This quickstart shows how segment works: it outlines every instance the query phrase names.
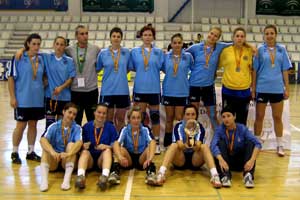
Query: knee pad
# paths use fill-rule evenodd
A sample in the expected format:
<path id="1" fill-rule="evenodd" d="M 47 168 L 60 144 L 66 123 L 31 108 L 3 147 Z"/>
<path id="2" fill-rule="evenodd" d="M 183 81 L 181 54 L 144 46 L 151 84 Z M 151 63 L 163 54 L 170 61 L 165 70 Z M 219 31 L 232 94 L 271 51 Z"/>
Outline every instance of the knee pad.
<path id="1" fill-rule="evenodd" d="M 160 124 L 160 115 L 159 110 L 150 110 L 150 117 L 152 124 L 152 125 L 156 125 Z"/>

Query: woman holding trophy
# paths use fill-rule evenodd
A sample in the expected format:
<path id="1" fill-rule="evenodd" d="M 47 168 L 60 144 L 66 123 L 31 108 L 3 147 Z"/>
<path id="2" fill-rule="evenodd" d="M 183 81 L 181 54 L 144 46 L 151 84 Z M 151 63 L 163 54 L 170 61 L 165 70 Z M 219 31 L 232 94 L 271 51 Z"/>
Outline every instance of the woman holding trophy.
<path id="1" fill-rule="evenodd" d="M 216 169 L 212 155 L 209 148 L 206 144 L 203 144 L 204 134 L 205 136 L 205 130 L 201 124 L 196 120 L 198 117 L 198 111 L 195 105 L 188 105 L 184 107 L 184 113 L 183 120 L 176 124 L 173 130 L 173 142 L 168 148 L 164 157 L 163 162 L 158 172 L 156 179 L 155 185 L 162 186 L 166 179 L 165 175 L 169 164 L 172 163 L 176 168 L 181 169 L 190 169 L 194 170 L 200 168 L 205 162 L 210 170 L 211 176 L 211 182 L 214 187 L 218 188 L 222 186 Z"/>

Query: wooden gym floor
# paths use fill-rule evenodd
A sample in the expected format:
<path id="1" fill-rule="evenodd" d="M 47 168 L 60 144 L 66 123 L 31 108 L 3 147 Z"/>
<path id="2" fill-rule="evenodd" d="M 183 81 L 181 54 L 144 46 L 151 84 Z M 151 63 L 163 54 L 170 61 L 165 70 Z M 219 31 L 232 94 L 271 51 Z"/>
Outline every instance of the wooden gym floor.
<path id="1" fill-rule="evenodd" d="M 198 199 L 213 199 L 224 200 L 228 199 L 232 200 L 239 199 L 262 199 L 266 200 L 273 199 L 299 199 L 300 183 L 300 85 L 291 85 L 290 96 L 290 118 L 292 138 L 292 142 L 291 151 L 287 151 L 285 158 L 280 158 L 272 151 L 262 151 L 258 157 L 255 176 L 255 189 L 246 189 L 242 181 L 242 177 L 241 173 L 234 173 L 233 178 L 233 186 L 230 188 L 214 189 L 209 182 L 209 175 L 208 171 L 204 169 L 194 172 L 188 170 L 184 171 L 172 170 L 168 171 L 167 176 L 167 181 L 163 187 L 149 187 L 144 183 L 145 171 L 122 171 L 121 184 L 118 186 L 110 188 L 104 192 L 100 191 L 95 184 L 100 172 L 93 172 L 88 174 L 87 179 L 87 188 L 82 191 L 77 191 L 74 187 L 74 182 L 76 175 L 76 171 L 72 177 L 72 188 L 68 191 L 61 191 L 60 187 L 63 177 L 63 172 L 49 173 L 49 188 L 48 192 L 43 193 L 39 191 L 40 177 L 40 168 L 38 163 L 25 160 L 27 149 L 27 144 L 26 135 L 25 133 L 20 148 L 20 154 L 22 161 L 22 165 L 13 165 L 10 158 L 12 147 L 12 141 L 11 137 L 15 124 L 13 117 L 13 111 L 9 105 L 9 96 L 7 88 L 7 82 L 1 80 L 0 85 L 0 109 L 1 111 L 0 120 L 0 193 L 1 199 L 26 199 L 30 200 L 41 199 L 54 199 L 56 200 L 63 199 L 158 199 L 171 200 L 178 199 L 182 200 L 187 199 L 191 200 Z M 44 128 L 44 121 L 38 122 L 38 138 L 36 144 L 36 152 L 41 156 L 41 148 L 38 140 Z M 158 168 L 163 158 L 163 154 L 154 158 Z"/>

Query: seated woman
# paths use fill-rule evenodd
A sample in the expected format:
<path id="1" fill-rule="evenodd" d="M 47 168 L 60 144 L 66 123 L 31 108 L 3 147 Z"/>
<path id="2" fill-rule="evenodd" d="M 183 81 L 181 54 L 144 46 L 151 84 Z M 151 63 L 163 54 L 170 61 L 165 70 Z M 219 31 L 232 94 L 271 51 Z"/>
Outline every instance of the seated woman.
<path id="1" fill-rule="evenodd" d="M 44 192 L 48 190 L 48 178 L 49 170 L 53 171 L 57 169 L 59 164 L 65 169 L 65 173 L 63 182 L 61 185 L 61 190 L 69 190 L 71 177 L 77 157 L 76 154 L 81 149 L 82 143 L 81 134 L 82 130 L 80 126 L 75 123 L 75 119 L 77 112 L 77 106 L 73 103 L 68 103 L 64 106 L 63 113 L 63 118 L 60 120 L 50 125 L 47 130 L 43 135 L 40 141 L 42 149 L 41 170 L 41 178 L 40 191 Z"/>
<path id="2" fill-rule="evenodd" d="M 102 174 L 99 178 L 97 185 L 103 190 L 105 190 L 107 186 L 107 182 L 111 166 L 112 160 L 112 147 L 113 143 L 117 140 L 118 136 L 116 129 L 112 123 L 106 120 L 108 108 L 105 104 L 98 104 L 94 113 L 95 120 L 91 121 L 87 123 L 83 126 L 83 133 L 82 135 L 84 144 L 83 145 L 83 150 L 80 155 L 78 166 L 78 175 L 75 183 L 75 187 L 81 189 L 85 188 L 85 173 L 86 169 L 90 169 L 96 166 L 102 169 Z"/>
<path id="3" fill-rule="evenodd" d="M 128 119 L 128 125 L 122 128 L 120 132 L 119 139 L 114 143 L 113 150 L 117 157 L 120 163 L 121 167 L 129 168 L 146 169 L 146 184 L 153 185 L 155 181 L 155 175 L 156 169 L 155 165 L 152 161 L 155 153 L 156 143 L 150 130 L 148 127 L 143 126 L 142 122 L 142 112 L 139 106 L 134 106 L 129 110 L 127 115 Z"/>
<path id="4" fill-rule="evenodd" d="M 198 112 L 197 107 L 191 104 L 184 107 L 183 115 L 183 120 L 176 124 L 173 131 L 173 143 L 169 147 L 164 157 L 162 165 L 159 170 L 157 176 L 156 180 L 155 185 L 162 185 L 165 181 L 165 176 L 168 165 L 171 163 L 176 167 L 182 169 L 188 168 L 192 169 L 196 169 L 201 167 L 205 162 L 210 170 L 211 176 L 211 182 L 214 187 L 217 188 L 221 187 L 221 183 L 215 166 L 214 161 L 209 148 L 206 144 L 203 144 L 204 134 L 205 136 L 205 130 L 202 125 L 195 120 L 198 118 Z"/>
<path id="5" fill-rule="evenodd" d="M 241 124 L 235 122 L 236 117 L 233 109 L 227 106 L 221 112 L 223 124 L 216 129 L 214 136 L 211 143 L 211 150 L 214 156 L 218 172 L 221 178 L 222 186 L 227 187 L 231 187 L 231 170 L 239 171 L 243 171 L 245 187 L 250 188 L 254 188 L 254 181 L 253 183 L 255 166 L 256 159 L 260 149 L 262 148 L 261 144 L 257 138 L 251 133 L 245 125 Z"/>

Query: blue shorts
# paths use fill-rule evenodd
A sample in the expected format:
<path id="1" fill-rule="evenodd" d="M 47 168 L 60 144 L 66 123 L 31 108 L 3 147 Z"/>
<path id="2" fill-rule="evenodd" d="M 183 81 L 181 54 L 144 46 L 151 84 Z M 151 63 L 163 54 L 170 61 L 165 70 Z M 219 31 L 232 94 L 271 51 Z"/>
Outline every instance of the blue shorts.
<path id="1" fill-rule="evenodd" d="M 199 170 L 200 168 L 201 167 L 197 167 L 193 166 L 192 162 L 192 158 L 194 151 L 187 151 L 189 152 L 184 152 L 185 158 L 185 162 L 183 166 L 177 166 L 173 164 L 175 169 L 182 170 L 188 169 L 193 170 Z"/>
<path id="2" fill-rule="evenodd" d="M 133 96 L 134 103 L 135 102 L 148 103 L 150 105 L 159 105 L 160 103 L 160 94 L 147 94 L 135 93 L 134 91 Z"/>
<path id="3" fill-rule="evenodd" d="M 281 102 L 284 98 L 284 95 L 282 94 L 266 93 L 257 93 L 256 96 L 256 103 L 269 103 L 267 102 L 273 103 L 277 103 Z"/>
<path id="4" fill-rule="evenodd" d="M 174 97 L 166 96 L 162 96 L 162 104 L 166 106 L 185 106 L 189 104 L 189 97 Z"/>
<path id="5" fill-rule="evenodd" d="M 105 104 L 110 108 L 126 108 L 130 106 L 130 99 L 129 95 L 112 95 L 102 96 L 101 94 L 99 101 L 99 103 L 103 103 Z"/>
<path id="6" fill-rule="evenodd" d="M 18 108 L 14 109 L 14 118 L 16 121 L 20 121 L 25 122 L 31 120 L 40 120 L 45 118 L 45 111 L 44 107 L 38 107 L 24 108 L 16 107 Z"/>
<path id="7" fill-rule="evenodd" d="M 204 104 L 204 106 L 212 106 L 216 105 L 216 99 L 215 86 L 213 85 L 209 86 L 201 87 L 190 86 L 189 94 L 190 92 L 189 98 L 190 102 L 198 102 L 201 100 Z"/>

